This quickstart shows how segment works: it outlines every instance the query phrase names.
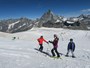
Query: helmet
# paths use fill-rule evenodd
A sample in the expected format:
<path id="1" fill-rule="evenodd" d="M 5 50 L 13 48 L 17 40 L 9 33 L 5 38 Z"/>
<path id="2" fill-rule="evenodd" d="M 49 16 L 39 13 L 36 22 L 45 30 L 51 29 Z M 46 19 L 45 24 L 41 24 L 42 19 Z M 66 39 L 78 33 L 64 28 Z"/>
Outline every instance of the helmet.
<path id="1" fill-rule="evenodd" d="M 73 41 L 72 37 L 70 40 L 71 41 Z"/>

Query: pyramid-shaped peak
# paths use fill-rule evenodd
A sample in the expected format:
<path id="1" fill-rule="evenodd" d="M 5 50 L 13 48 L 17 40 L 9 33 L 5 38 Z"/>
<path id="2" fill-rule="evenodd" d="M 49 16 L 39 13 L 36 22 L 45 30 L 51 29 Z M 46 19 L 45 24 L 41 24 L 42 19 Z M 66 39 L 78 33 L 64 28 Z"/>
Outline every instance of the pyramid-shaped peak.
<path id="1" fill-rule="evenodd" d="M 49 14 L 53 14 L 53 13 L 50 9 L 45 13 Z"/>
<path id="2" fill-rule="evenodd" d="M 48 21 L 52 20 L 50 21 L 56 21 L 58 19 L 59 21 L 62 17 L 59 16 L 55 14 L 49 9 L 48 11 L 44 13 L 40 19 L 41 20 Z"/>
<path id="3" fill-rule="evenodd" d="M 56 15 L 54 14 L 52 14 L 54 13 L 50 10 L 49 10 L 43 14 L 41 18 L 42 19 L 49 19 L 54 18 L 52 17 Z"/>

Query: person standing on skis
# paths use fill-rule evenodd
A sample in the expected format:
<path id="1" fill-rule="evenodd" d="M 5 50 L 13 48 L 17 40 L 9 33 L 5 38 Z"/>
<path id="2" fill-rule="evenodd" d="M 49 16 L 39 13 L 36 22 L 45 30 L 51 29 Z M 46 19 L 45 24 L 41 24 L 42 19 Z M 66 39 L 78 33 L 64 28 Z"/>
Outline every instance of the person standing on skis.
<path id="1" fill-rule="evenodd" d="M 46 42 L 48 45 L 48 42 L 42 37 L 44 36 L 39 36 L 41 37 L 36 40 L 38 41 L 40 46 L 39 51 L 41 51 L 42 53 L 43 47 L 43 42 Z"/>
<path id="2" fill-rule="evenodd" d="M 70 43 L 69 41 L 67 49 L 67 54 L 64 56 L 68 57 L 69 52 L 71 51 L 73 59 L 75 57 L 73 51 L 74 53 L 75 47 L 75 42 L 74 44 L 73 39 L 70 39 Z"/>
<path id="3" fill-rule="evenodd" d="M 54 50 L 56 53 L 58 58 L 59 56 L 60 58 L 59 52 L 57 51 L 59 38 L 58 38 L 56 34 L 54 34 L 54 40 L 52 41 L 48 41 L 53 44 L 53 47 L 51 51 L 53 57 L 55 57 L 55 55 Z"/>

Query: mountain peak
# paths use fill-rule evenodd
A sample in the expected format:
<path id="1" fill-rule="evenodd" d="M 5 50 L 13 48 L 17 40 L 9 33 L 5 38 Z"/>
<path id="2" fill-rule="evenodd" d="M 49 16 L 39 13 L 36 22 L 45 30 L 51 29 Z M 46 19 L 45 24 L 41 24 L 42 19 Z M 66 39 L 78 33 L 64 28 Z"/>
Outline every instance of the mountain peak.
<path id="1" fill-rule="evenodd" d="M 50 9 L 45 13 L 52 14 L 53 14 L 53 13 Z"/>
<path id="2" fill-rule="evenodd" d="M 48 16 L 46 15 L 50 16 L 54 16 L 54 14 L 50 9 L 46 12 L 45 12 L 43 16 Z"/>
<path id="3" fill-rule="evenodd" d="M 50 9 L 42 15 L 41 19 L 47 21 L 51 20 L 55 18 L 55 21 L 57 17 L 58 18 L 57 14 L 56 16 Z"/>

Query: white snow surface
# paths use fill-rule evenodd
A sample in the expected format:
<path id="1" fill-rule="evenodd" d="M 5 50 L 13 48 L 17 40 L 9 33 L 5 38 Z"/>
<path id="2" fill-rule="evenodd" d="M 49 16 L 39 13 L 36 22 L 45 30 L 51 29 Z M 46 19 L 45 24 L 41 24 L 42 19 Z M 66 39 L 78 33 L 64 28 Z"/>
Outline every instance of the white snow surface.
<path id="1" fill-rule="evenodd" d="M 73 20 L 74 22 L 80 20 L 77 18 L 73 18 Z"/>
<path id="2" fill-rule="evenodd" d="M 75 22 L 67 21 L 67 23 L 72 24 Z"/>
<path id="3" fill-rule="evenodd" d="M 78 30 L 73 30 L 57 28 L 47 28 L 41 27 L 43 28 L 34 28 L 31 30 L 30 30 L 23 32 L 12 34 L 4 33 L 0 32 L 0 68 L 90 68 L 90 31 Z M 67 50 L 67 46 L 70 38 L 74 38 L 73 39 L 76 45 L 76 49 L 74 53 L 76 57 L 77 58 L 66 57 L 63 55 L 61 55 L 61 58 L 63 59 L 55 59 L 51 58 L 48 56 L 35 50 L 34 48 L 39 48 L 39 46 L 37 40 L 42 34 L 47 41 L 52 40 L 53 40 L 53 34 L 57 34 L 59 38 L 58 51 L 63 54 L 66 54 Z M 44 43 L 43 46 L 44 46 L 44 50 L 42 51 L 48 52 L 50 54 L 51 54 L 52 44 L 50 44 Z M 14 39 L 11 37 L 18 37 L 14 40 L 11 39 Z M 48 51 L 47 50 L 48 48 Z"/>
<path id="4" fill-rule="evenodd" d="M 86 27 L 89 29 L 90 29 L 90 27 Z"/>
<path id="5" fill-rule="evenodd" d="M 63 21 L 66 21 L 67 19 L 68 18 L 63 18 Z"/>
<path id="6" fill-rule="evenodd" d="M 55 23 L 59 22 L 61 21 L 57 19 Z"/>

